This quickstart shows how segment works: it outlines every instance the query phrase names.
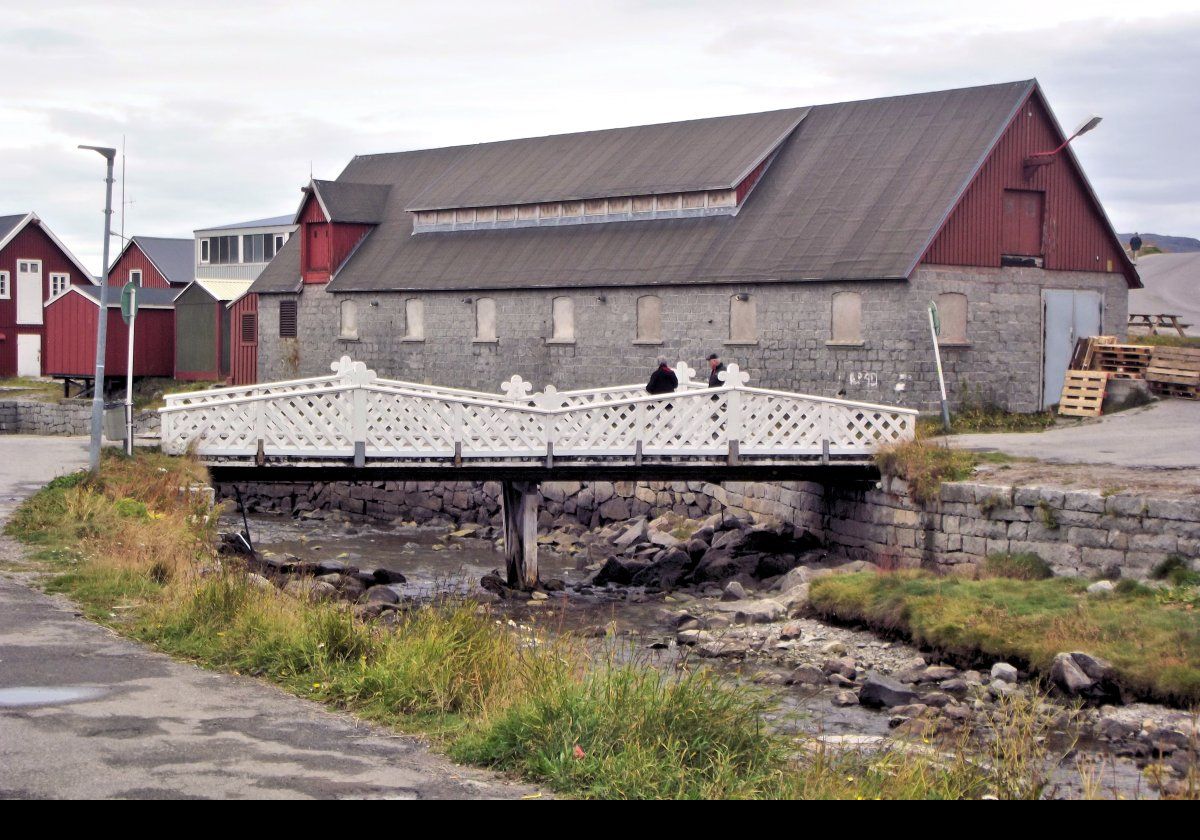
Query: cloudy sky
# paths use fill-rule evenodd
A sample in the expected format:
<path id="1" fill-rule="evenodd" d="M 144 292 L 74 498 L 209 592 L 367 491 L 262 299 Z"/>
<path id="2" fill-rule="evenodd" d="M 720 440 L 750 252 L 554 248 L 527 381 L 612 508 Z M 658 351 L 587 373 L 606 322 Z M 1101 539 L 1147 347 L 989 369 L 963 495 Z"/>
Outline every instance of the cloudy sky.
<path id="1" fill-rule="evenodd" d="M 194 228 L 292 212 L 307 176 L 334 178 L 352 155 L 754 111 L 1038 77 L 1063 125 L 1073 126 L 1093 112 L 1105 119 L 1075 147 L 1117 228 L 1200 237 L 1200 5 L 1197 0 L 941 2 L 812 2 L 700 0 L 445 3 L 217 0 L 202 3 L 48 0 L 40 4 L 0 0 L 0 45 L 10 79 L 0 103 L 1 214 L 35 210 L 89 266 L 99 270 L 103 204 L 102 161 L 76 144 L 127 145 L 126 233 L 189 236 Z"/>

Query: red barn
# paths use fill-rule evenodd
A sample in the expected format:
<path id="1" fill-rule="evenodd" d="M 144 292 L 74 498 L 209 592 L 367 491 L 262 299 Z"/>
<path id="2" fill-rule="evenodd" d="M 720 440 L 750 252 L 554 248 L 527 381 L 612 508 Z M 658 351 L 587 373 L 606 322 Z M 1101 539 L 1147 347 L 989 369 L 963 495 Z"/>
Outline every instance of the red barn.
<path id="1" fill-rule="evenodd" d="M 47 340 L 44 369 L 46 375 L 67 379 L 90 380 L 94 375 L 97 324 L 100 308 L 100 288 L 76 286 L 47 303 L 44 309 Z M 172 377 L 174 360 L 174 299 L 178 290 L 167 288 L 143 288 L 138 294 L 138 313 L 135 324 L 134 377 Z M 118 379 L 126 376 L 128 329 L 121 316 L 119 294 L 113 293 L 109 302 L 105 362 L 106 378 Z"/>
<path id="2" fill-rule="evenodd" d="M 123 286 L 130 281 L 135 281 L 143 288 L 173 288 L 179 291 L 195 278 L 194 239 L 187 239 L 133 236 L 109 269 L 109 285 Z"/>
<path id="3" fill-rule="evenodd" d="M 25 376 L 41 376 L 44 370 L 45 344 L 44 304 L 73 286 L 92 287 L 97 283 L 92 275 L 39 218 L 35 213 L 0 217 L 0 377 Z"/>

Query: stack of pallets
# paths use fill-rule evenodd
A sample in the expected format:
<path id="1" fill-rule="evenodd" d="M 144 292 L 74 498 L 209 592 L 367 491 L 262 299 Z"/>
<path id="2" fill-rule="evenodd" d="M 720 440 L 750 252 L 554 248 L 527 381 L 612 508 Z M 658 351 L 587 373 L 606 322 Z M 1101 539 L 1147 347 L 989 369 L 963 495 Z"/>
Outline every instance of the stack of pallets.
<path id="1" fill-rule="evenodd" d="M 1200 399 L 1200 349 L 1176 347 L 1157 346 L 1153 348 L 1152 356 L 1145 372 L 1145 376 L 1155 393 L 1161 396 L 1181 397 L 1188 399 Z"/>
<path id="2" fill-rule="evenodd" d="M 1091 348 L 1090 369 L 1108 372 L 1110 379 L 1142 379 L 1151 360 L 1153 348 L 1148 346 L 1112 343 L 1095 345 Z"/>
<path id="3" fill-rule="evenodd" d="M 1067 370 L 1058 410 L 1059 415 L 1082 417 L 1097 417 L 1101 415 L 1109 374 L 1103 371 Z"/>

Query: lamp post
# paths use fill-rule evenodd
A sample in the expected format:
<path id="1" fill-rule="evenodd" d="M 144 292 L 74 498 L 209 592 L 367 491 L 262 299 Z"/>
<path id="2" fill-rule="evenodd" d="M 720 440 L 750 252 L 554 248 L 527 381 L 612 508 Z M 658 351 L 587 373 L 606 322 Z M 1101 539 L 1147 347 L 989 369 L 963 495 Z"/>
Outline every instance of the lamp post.
<path id="1" fill-rule="evenodd" d="M 91 436 L 89 452 L 89 469 L 93 475 L 99 470 L 104 404 L 104 384 L 109 292 L 108 284 L 114 162 L 116 154 L 115 148 L 81 145 L 78 148 L 95 151 L 106 159 L 106 200 L 104 224 L 103 255 L 100 297 L 100 310 L 98 318 L 91 425 Z"/>
<path id="2" fill-rule="evenodd" d="M 1097 127 L 1102 120 L 1101 116 L 1093 115 L 1078 126 L 1072 134 L 1057 147 L 1053 150 L 1031 154 L 1024 161 L 1025 178 L 1029 179 L 1037 168 L 1053 163 L 1055 156 L 1069 145 L 1073 140 Z"/>

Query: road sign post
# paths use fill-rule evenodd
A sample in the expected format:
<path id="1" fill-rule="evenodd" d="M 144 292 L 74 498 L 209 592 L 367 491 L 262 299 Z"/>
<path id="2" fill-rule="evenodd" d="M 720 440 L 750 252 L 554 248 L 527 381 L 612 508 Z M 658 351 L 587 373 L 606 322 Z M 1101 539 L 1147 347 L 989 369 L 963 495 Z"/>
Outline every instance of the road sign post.
<path id="1" fill-rule="evenodd" d="M 126 433 L 125 448 L 128 455 L 133 455 L 133 383 L 135 326 L 137 311 L 138 286 L 131 280 L 122 288 L 121 301 L 121 315 L 128 327 L 127 364 L 127 376 L 125 406 L 125 421 Z"/>
<path id="2" fill-rule="evenodd" d="M 940 326 L 940 319 L 936 302 L 930 301 L 928 309 L 930 329 L 939 381 L 941 402 L 941 412 L 944 429 L 948 434 L 951 426 L 945 382 L 939 344 Z"/>

